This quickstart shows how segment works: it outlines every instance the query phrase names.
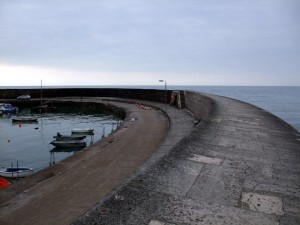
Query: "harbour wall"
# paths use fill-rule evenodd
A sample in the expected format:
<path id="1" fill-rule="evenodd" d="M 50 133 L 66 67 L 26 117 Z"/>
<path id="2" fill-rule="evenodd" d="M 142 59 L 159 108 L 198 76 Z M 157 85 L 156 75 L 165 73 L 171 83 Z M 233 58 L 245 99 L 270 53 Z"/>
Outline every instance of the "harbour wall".
<path id="1" fill-rule="evenodd" d="M 132 99 L 149 100 L 147 101 L 166 102 L 166 95 L 169 102 L 171 93 L 170 89 L 165 92 L 165 90 L 143 89 L 125 89 L 103 88 L 48 88 L 46 89 L 0 89 L 0 99 L 16 99 L 19 95 L 29 94 L 33 98 L 40 98 L 42 94 L 42 98 L 63 97 L 112 97 Z"/>
<path id="2" fill-rule="evenodd" d="M 171 98 L 172 90 L 168 90 L 144 89 L 125 89 L 103 88 L 49 88 L 45 89 L 0 89 L 0 99 L 6 99 L 7 101 L 16 100 L 19 95 L 29 94 L 33 98 L 42 98 L 65 97 L 112 97 L 128 99 L 142 100 L 158 102 L 164 103 L 165 102 L 170 102 Z M 184 107 L 189 111 L 198 119 L 206 119 L 212 111 L 213 107 L 213 103 L 212 99 L 205 96 L 197 92 L 187 91 L 181 91 L 184 103 Z M 31 104 L 28 100 L 26 104 Z M 36 100 L 34 104 L 38 103 Z M 19 104 L 23 102 L 20 101 Z"/>

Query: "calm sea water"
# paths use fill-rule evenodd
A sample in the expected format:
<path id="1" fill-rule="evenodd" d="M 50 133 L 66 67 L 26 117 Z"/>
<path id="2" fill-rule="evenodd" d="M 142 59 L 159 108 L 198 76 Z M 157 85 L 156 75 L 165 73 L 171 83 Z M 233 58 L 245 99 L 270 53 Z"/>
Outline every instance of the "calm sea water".
<path id="1" fill-rule="evenodd" d="M 56 151 L 57 149 L 49 143 L 58 132 L 67 135 L 71 135 L 71 130 L 74 128 L 94 128 L 94 135 L 90 135 L 86 137 L 87 145 L 88 145 L 102 138 L 102 134 L 107 136 L 111 131 L 117 127 L 117 123 L 121 120 L 115 116 L 95 110 L 88 110 L 85 112 L 75 107 L 65 107 L 65 109 L 60 107 L 59 112 L 54 113 L 36 114 L 32 113 L 29 109 L 21 108 L 19 114 L 27 116 L 29 115 L 39 117 L 37 123 L 25 124 L 13 123 L 11 117 L 17 116 L 15 115 L 3 114 L 0 118 L 0 167 L 10 167 L 12 163 L 15 167 L 18 161 L 19 167 L 25 166 L 33 168 L 37 171 L 76 153 L 76 152 L 69 149 L 66 151 Z"/>

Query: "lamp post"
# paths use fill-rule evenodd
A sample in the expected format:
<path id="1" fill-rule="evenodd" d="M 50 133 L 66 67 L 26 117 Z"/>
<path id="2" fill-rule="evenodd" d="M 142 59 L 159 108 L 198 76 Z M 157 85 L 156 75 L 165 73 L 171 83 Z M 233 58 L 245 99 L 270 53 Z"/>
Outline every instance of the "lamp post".
<path id="1" fill-rule="evenodd" d="M 165 104 L 167 104 L 167 81 L 165 80 L 159 80 L 159 82 L 164 82 L 165 86 Z M 167 113 L 167 105 L 165 105 L 165 109 Z"/>

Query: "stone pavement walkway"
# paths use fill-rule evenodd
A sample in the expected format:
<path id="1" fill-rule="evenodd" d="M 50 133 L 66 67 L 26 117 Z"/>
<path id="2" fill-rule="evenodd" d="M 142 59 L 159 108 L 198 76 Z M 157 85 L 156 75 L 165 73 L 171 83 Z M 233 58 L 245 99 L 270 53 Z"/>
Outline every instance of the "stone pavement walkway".
<path id="1" fill-rule="evenodd" d="M 137 107 L 135 104 L 123 102 L 114 102 L 109 103 L 126 109 L 127 117 L 120 129 L 108 137 L 98 142 L 69 158 L 64 160 L 33 175 L 17 182 L 4 189 L 0 189 L 0 224 L 7 225 L 26 225 L 38 224 L 45 225 L 49 224 L 58 225 L 69 224 L 85 212 L 90 209 L 105 196 L 112 191 L 129 177 L 152 155 L 164 139 L 169 128 L 168 126 L 169 122 L 160 110 L 148 110 Z M 187 115 L 191 125 L 193 120 L 185 111 L 179 111 L 180 121 Z M 101 98 L 86 98 L 82 100 L 88 102 L 97 102 L 104 103 Z M 185 130 L 189 132 L 191 128 L 186 125 L 181 126 L 182 122 L 177 123 L 183 128 L 181 132 Z M 81 99 L 66 99 L 59 99 L 62 101 L 82 101 Z M 179 136 L 169 140 L 170 145 L 180 138 Z M 153 157 L 148 163 L 156 160 Z M 173 117 L 172 122 L 177 120 Z M 171 128 L 176 128 L 176 125 Z"/>
<path id="2" fill-rule="evenodd" d="M 188 225 L 227 224 L 292 225 L 300 224 L 300 134 L 287 124 L 278 118 L 263 110 L 239 101 L 219 96 L 208 95 L 215 103 L 214 113 L 207 120 L 200 123 L 186 136 L 177 144 L 173 145 L 171 149 L 165 150 L 165 147 L 172 143 L 172 135 L 164 141 L 162 145 L 152 157 L 152 161 L 148 162 L 129 180 L 105 198 L 97 205 L 72 224 L 77 225 L 97 224 L 106 225 L 132 224 L 137 225 Z"/>

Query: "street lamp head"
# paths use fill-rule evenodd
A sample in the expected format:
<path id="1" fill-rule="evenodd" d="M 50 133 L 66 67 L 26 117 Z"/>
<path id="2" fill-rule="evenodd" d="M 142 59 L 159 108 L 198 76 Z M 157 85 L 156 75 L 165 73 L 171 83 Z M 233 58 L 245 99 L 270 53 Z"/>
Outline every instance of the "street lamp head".
<path id="1" fill-rule="evenodd" d="M 159 80 L 159 82 L 164 82 L 164 80 Z"/>

